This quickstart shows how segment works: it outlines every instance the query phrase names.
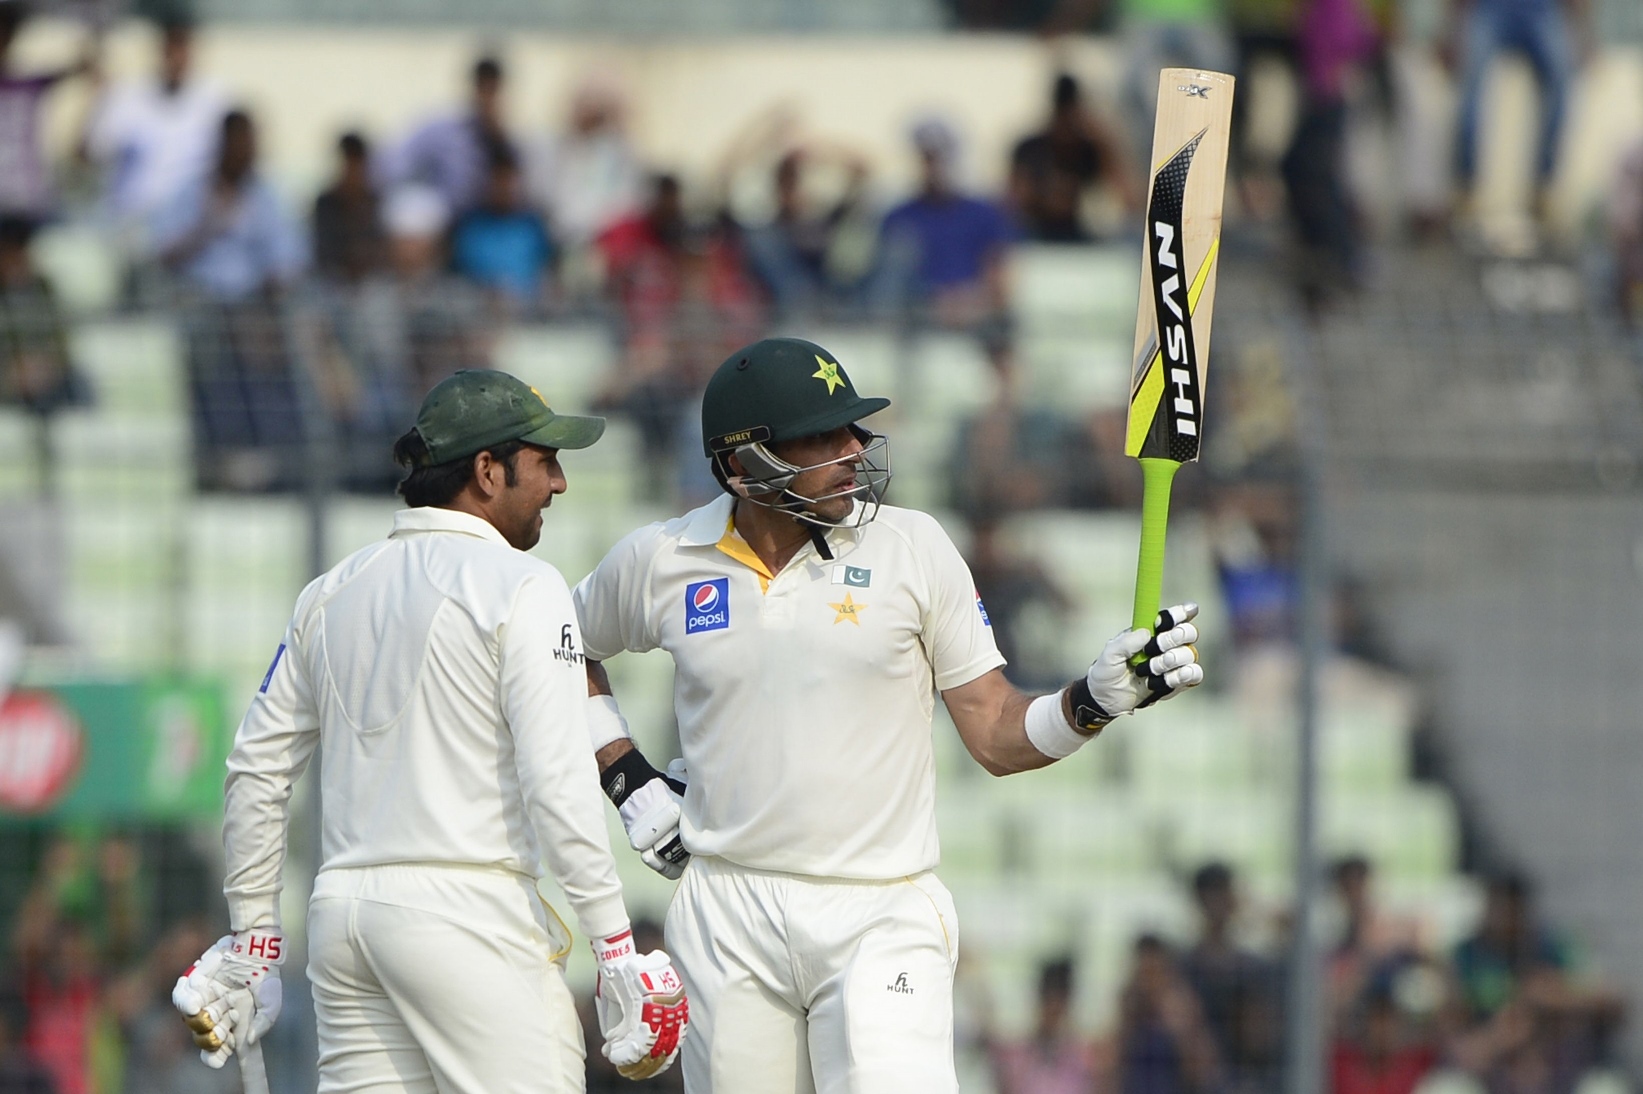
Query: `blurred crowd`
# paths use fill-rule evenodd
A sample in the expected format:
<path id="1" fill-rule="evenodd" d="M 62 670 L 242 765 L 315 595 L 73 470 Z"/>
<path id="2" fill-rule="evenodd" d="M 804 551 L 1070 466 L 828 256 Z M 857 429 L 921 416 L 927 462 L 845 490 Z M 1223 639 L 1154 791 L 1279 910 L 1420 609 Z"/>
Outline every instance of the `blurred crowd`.
<path id="1" fill-rule="evenodd" d="M 1389 914 L 1376 904 L 1370 863 L 1354 856 L 1333 866 L 1333 937 L 1327 953 L 1326 1075 L 1331 1094 L 1411 1094 L 1441 1074 L 1473 1094 L 1522 1094 L 1573 1091 L 1592 1067 L 1606 1062 L 1623 1009 L 1614 994 L 1588 984 L 1571 948 L 1536 919 L 1527 881 L 1507 873 L 1491 878 L 1477 929 L 1447 953 L 1438 951 L 1421 923 Z M 971 1049 L 984 1055 L 1000 1094 L 1276 1094 L 1284 1088 L 1285 923 L 1263 933 L 1242 910 L 1235 875 L 1222 863 L 1198 868 L 1190 884 L 1199 919 L 1197 937 L 1178 945 L 1150 932 L 1135 939 L 1115 1016 L 1101 1037 L 1089 1037 L 1075 1025 L 1076 967 L 1071 957 L 1051 957 L 1039 970 L 1036 1013 L 1029 1034 L 1015 1039 L 994 1034 L 985 1004 L 971 1036 Z M 1272 942 L 1262 949 L 1245 941 L 1252 933 Z"/>
<path id="2" fill-rule="evenodd" d="M 45 413 L 92 397 L 77 377 L 54 287 L 31 260 L 31 234 L 58 219 L 90 213 L 120 256 L 126 305 L 175 308 L 185 331 L 200 487 L 230 490 L 289 490 L 304 480 L 316 440 L 336 448 L 339 486 L 376 491 L 393 481 L 385 446 L 424 390 L 455 369 L 492 362 L 499 332 L 512 322 L 590 316 L 607 322 L 621 361 L 599 392 L 599 408 L 641 424 L 650 462 L 668 462 L 705 372 L 730 349 L 778 325 L 820 318 L 885 324 L 910 337 L 934 328 L 971 335 L 997 369 L 1006 402 L 1017 367 L 1007 256 L 1018 241 L 1072 245 L 1132 231 L 1143 195 L 1157 67 L 1179 63 L 1244 73 L 1276 64 L 1300 93 L 1288 150 L 1254 138 L 1247 119 L 1256 84 L 1238 96 L 1228 213 L 1245 224 L 1290 225 L 1284 262 L 1309 302 L 1322 303 L 1371 279 L 1367 221 L 1345 169 L 1349 117 L 1377 117 L 1395 136 L 1404 231 L 1422 237 L 1471 222 L 1488 67 L 1505 51 L 1527 56 L 1541 86 L 1532 217 L 1547 222 L 1570 84 L 1589 37 L 1576 5 L 1560 0 L 1455 0 L 1440 29 L 1411 30 L 1393 0 L 1071 0 L 1036 6 L 962 1 L 954 13 L 963 26 L 1001 26 L 1027 10 L 1042 31 L 1107 28 L 1120 37 L 1127 70 L 1113 102 L 1096 102 L 1070 73 L 1053 79 L 1041 121 L 1012 145 L 1001 193 L 970 193 L 958 180 L 964 137 L 955 120 L 930 115 L 908 133 L 918 186 L 895 200 L 872 185 L 872 163 L 851 148 L 800 137 L 780 110 L 759 118 L 726 149 L 714 177 L 690 181 L 647 159 L 626 133 L 622 88 L 602 73 L 584 79 L 551 133 L 510 127 L 508 70 L 498 56 L 471 65 L 467 98 L 401 132 L 339 134 L 333 178 L 302 212 L 272 184 L 259 156 L 257 117 L 193 66 L 194 27 L 179 21 L 161 27 L 151 73 L 129 82 L 105 79 L 91 34 L 80 62 L 58 71 L 18 72 L 10 48 L 27 15 L 21 3 L 0 4 L 0 397 Z M 1453 142 L 1410 119 L 1408 78 L 1395 47 L 1422 34 L 1429 52 L 1450 62 L 1461 97 Z M 1643 288 L 1643 150 L 1618 175 L 1612 214 L 1617 297 L 1632 315 Z M 57 85 L 80 78 L 97 86 L 71 165 L 47 162 L 39 131 L 42 106 Z M 65 178 L 77 185 L 78 206 L 58 193 Z"/>
<path id="3" fill-rule="evenodd" d="M 1412 1094 L 1433 1075 L 1470 1079 L 1473 1094 L 1569 1094 L 1594 1067 L 1607 1064 L 1624 1009 L 1617 996 L 1596 984 L 1573 947 L 1538 919 L 1529 883 L 1515 873 L 1492 876 L 1476 928 L 1445 953 L 1436 946 L 1429 921 L 1389 913 L 1376 901 L 1371 864 L 1354 856 L 1333 865 L 1326 970 L 1326 1063 L 1330 1094 Z M 190 862 L 186 879 L 166 875 L 156 840 L 90 833 L 59 834 L 39 847 L 30 885 L 10 901 L 7 959 L 0 977 L 0 1094 L 229 1094 L 240 1089 L 234 1068 L 214 1072 L 201 1064 L 168 996 L 177 973 L 210 943 L 210 918 L 185 895 L 203 893 L 203 864 Z M 1023 1036 L 1002 1034 L 993 1005 L 976 963 L 987 942 L 979 937 L 958 975 L 959 1053 L 990 1071 L 998 1094 L 1278 1094 L 1283 1088 L 1286 914 L 1261 918 L 1245 908 L 1237 877 L 1227 865 L 1209 862 L 1189 879 L 1198 928 L 1187 940 L 1145 933 L 1134 940 L 1125 981 L 1107 1026 L 1094 1037 L 1078 1019 L 1077 966 L 1071 956 L 1049 956 L 1039 970 L 1035 1011 Z M 590 1094 L 631 1089 L 588 1043 Z M 639 945 L 661 946 L 660 927 L 645 920 L 635 924 Z M 583 1028 L 597 1037 L 591 998 L 583 998 Z M 653 1085 L 658 1090 L 682 1090 L 676 1068 Z"/>

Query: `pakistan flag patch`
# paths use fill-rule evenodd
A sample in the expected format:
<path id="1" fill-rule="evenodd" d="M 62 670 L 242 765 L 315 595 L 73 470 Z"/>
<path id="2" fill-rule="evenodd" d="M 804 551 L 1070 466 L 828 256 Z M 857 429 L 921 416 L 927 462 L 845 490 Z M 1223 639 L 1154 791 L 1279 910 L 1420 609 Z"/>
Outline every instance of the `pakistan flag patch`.
<path id="1" fill-rule="evenodd" d="M 870 587 L 871 579 L 871 569 L 840 564 L 833 567 L 831 584 L 863 588 Z"/>

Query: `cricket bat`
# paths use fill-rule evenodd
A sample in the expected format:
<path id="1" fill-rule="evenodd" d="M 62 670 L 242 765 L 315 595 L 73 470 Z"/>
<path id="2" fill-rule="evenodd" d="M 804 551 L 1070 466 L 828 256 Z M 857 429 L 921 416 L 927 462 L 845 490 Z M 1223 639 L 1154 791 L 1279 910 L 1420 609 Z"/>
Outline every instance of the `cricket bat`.
<path id="1" fill-rule="evenodd" d="M 1141 283 L 1125 451 L 1141 463 L 1144 485 L 1142 522 L 1132 626 L 1151 630 L 1160 605 L 1170 493 L 1173 477 L 1182 464 L 1199 458 L 1203 421 L 1202 415 L 1220 236 L 1234 77 L 1220 73 L 1170 67 L 1161 71 L 1146 210 Z"/>
<path id="2" fill-rule="evenodd" d="M 244 1094 L 271 1094 L 260 1041 L 242 1047 L 238 1054 Z"/>

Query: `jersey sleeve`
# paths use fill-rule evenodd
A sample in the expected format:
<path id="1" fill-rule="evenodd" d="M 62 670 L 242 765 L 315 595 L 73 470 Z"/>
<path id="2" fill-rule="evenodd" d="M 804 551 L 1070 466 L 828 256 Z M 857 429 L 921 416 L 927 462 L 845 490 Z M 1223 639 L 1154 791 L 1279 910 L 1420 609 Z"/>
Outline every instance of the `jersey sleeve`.
<path id="1" fill-rule="evenodd" d="M 282 871 L 286 855 L 289 803 L 294 783 L 308 764 L 320 737 L 320 719 L 304 661 L 298 652 L 300 605 L 239 728 L 227 763 L 223 831 L 225 890 L 232 930 L 278 927 Z"/>
<path id="2" fill-rule="evenodd" d="M 569 591 L 558 572 L 550 570 L 523 582 L 501 639 L 500 682 L 503 713 L 513 738 L 518 781 L 524 806 L 550 872 L 566 895 L 586 935 L 604 938 L 627 927 L 628 919 L 605 824 L 604 799 L 586 725 L 587 685 L 584 648 Z"/>
<path id="3" fill-rule="evenodd" d="M 644 652 L 657 648 L 660 639 L 652 632 L 650 614 L 649 573 L 658 545 L 660 525 L 650 525 L 631 533 L 616 544 L 593 571 L 578 584 L 573 594 L 577 616 L 587 647 L 587 657 L 602 662 L 623 651 Z"/>
<path id="4" fill-rule="evenodd" d="M 969 682 L 1006 663 L 997 646 L 988 617 L 978 595 L 968 565 L 940 524 L 926 516 L 915 540 L 928 580 L 928 598 L 923 621 L 923 640 L 932 665 L 936 689 L 942 692 Z"/>

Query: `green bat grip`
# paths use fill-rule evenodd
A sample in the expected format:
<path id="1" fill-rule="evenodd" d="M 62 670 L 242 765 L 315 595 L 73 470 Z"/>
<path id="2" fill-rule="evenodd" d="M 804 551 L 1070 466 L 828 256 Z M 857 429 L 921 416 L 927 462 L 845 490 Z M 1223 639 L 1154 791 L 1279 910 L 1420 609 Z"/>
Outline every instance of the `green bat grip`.
<path id="1" fill-rule="evenodd" d="M 1182 464 L 1165 458 L 1145 457 L 1139 459 L 1143 472 L 1144 484 L 1141 533 L 1132 623 L 1132 627 L 1151 630 L 1160 607 L 1170 495 L 1172 480 Z"/>

